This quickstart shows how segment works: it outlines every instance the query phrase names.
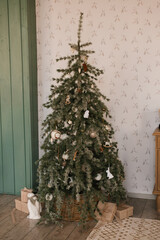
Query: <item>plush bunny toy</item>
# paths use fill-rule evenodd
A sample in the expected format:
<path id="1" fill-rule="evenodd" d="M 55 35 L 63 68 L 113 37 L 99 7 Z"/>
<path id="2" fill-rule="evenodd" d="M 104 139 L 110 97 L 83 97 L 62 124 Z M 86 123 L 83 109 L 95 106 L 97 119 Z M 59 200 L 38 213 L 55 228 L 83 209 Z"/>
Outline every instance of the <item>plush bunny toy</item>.
<path id="1" fill-rule="evenodd" d="M 27 218 L 32 219 L 39 219 L 41 218 L 40 214 L 41 210 L 41 206 L 37 199 L 37 197 L 32 193 L 28 193 L 28 202 L 27 207 L 28 205 L 29 215 L 28 214 Z"/>

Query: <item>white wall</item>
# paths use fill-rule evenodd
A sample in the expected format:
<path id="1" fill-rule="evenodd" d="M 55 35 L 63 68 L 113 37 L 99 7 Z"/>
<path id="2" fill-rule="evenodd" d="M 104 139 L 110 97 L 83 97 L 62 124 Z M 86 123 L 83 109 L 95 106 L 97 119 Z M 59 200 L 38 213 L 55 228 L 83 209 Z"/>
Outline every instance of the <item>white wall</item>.
<path id="1" fill-rule="evenodd" d="M 89 59 L 90 63 L 104 70 L 104 74 L 97 83 L 103 94 L 105 94 L 110 100 L 108 107 L 112 116 L 112 123 L 115 130 L 115 138 L 118 142 L 119 151 L 119 155 L 125 167 L 126 177 L 125 184 L 128 192 L 149 194 L 152 193 L 154 182 L 154 174 L 155 150 L 153 132 L 158 125 L 160 120 L 158 112 L 160 105 L 160 97 L 160 0 L 71 0 L 37 0 L 37 23 L 38 69 L 39 99 L 39 129 L 41 129 L 41 124 L 47 113 L 46 109 L 42 109 L 42 104 L 46 102 L 47 98 L 50 93 L 50 86 L 52 82 L 52 77 L 57 76 L 56 70 L 63 63 L 56 63 L 55 58 L 62 56 L 70 55 L 71 53 L 68 43 L 75 43 L 77 40 L 77 32 L 79 16 L 80 11 L 84 13 L 82 40 L 83 42 L 92 41 L 93 44 L 91 48 L 97 52 Z"/>

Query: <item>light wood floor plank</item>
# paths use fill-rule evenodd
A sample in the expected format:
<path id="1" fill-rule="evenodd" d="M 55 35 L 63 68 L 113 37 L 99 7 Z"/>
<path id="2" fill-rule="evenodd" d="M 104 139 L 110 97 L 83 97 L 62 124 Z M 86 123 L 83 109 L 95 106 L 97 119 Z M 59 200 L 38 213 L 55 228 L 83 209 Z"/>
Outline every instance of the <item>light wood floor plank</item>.
<path id="1" fill-rule="evenodd" d="M 12 229 L 16 229 L 18 224 L 25 218 L 26 218 L 27 214 L 21 212 L 17 210 L 16 209 L 14 216 L 15 214 L 15 217 L 16 223 L 14 224 L 11 217 L 11 214 L 10 214 L 0 222 L 0 238 L 4 239 L 4 235 L 11 231 Z"/>
<path id="2" fill-rule="evenodd" d="M 3 236 L 3 239 L 8 240 L 20 240 L 24 239 L 24 238 L 35 226 L 37 222 L 37 220 L 31 220 L 26 218 L 25 217 L 22 221 L 13 228 L 7 233 Z"/>
<path id="3" fill-rule="evenodd" d="M 53 231 L 53 230 L 56 226 L 52 224 L 50 225 L 44 225 L 40 224 L 42 225 L 37 225 L 25 236 L 23 240 L 44 240 L 46 239 L 48 234 L 52 231 Z"/>
<path id="4" fill-rule="evenodd" d="M 58 226 L 56 226 L 54 230 L 50 232 L 46 238 L 46 240 L 66 240 L 67 238 L 76 227 L 76 224 L 78 223 L 72 222 L 65 222 L 63 228 L 61 228 Z"/>

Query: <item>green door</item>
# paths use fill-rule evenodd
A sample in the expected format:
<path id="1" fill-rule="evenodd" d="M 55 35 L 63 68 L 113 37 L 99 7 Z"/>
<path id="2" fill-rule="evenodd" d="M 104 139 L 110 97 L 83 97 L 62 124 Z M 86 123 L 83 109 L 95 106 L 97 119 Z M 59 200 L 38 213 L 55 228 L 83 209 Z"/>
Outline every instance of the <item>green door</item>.
<path id="1" fill-rule="evenodd" d="M 38 133 L 37 128 L 38 124 L 37 117 L 37 92 L 36 61 L 36 38 L 35 15 L 35 2 L 28 0 L 0 0 L 0 193 L 15 194 L 19 194 L 22 187 L 34 187 L 36 176 L 35 162 L 38 158 Z"/>

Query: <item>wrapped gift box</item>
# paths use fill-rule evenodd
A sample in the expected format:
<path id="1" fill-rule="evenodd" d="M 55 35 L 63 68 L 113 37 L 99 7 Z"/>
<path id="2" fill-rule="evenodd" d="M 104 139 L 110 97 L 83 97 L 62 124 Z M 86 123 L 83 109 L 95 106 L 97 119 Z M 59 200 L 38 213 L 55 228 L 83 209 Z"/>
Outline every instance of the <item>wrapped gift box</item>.
<path id="1" fill-rule="evenodd" d="M 112 222 L 115 216 L 117 209 L 117 207 L 115 203 L 107 202 L 104 203 L 100 202 L 98 204 L 98 206 L 97 206 L 101 213 L 101 216 L 97 209 L 95 212 L 96 219 L 101 221 L 109 223 L 110 222 Z"/>
<path id="2" fill-rule="evenodd" d="M 15 199 L 15 208 L 18 210 L 28 214 L 29 213 L 27 203 L 21 201 L 19 197 L 18 199 Z"/>
<path id="3" fill-rule="evenodd" d="M 21 189 L 21 201 L 25 203 L 29 202 L 28 201 L 28 196 L 27 198 L 28 193 L 32 193 L 32 189 L 31 189 L 23 188 L 25 189 Z"/>
<path id="4" fill-rule="evenodd" d="M 129 206 L 129 205 L 124 204 L 119 206 L 118 206 L 116 214 L 116 216 L 120 219 L 129 218 L 127 217 L 133 216 L 133 206 Z"/>

